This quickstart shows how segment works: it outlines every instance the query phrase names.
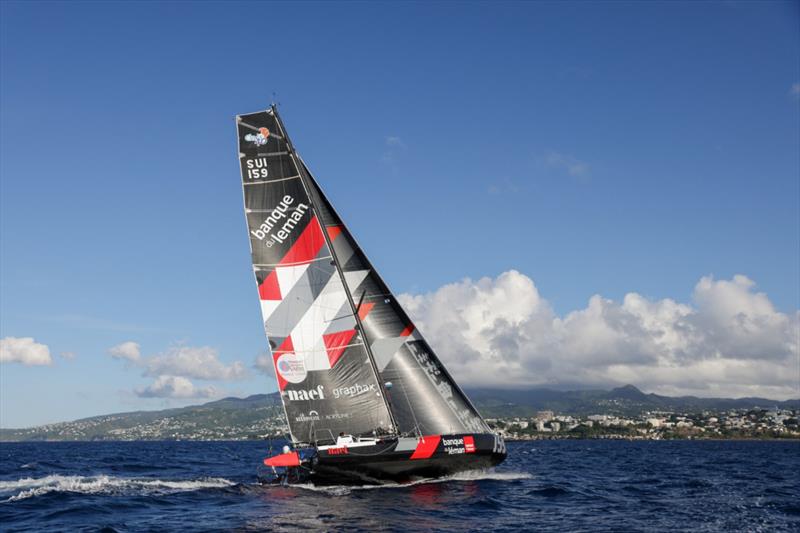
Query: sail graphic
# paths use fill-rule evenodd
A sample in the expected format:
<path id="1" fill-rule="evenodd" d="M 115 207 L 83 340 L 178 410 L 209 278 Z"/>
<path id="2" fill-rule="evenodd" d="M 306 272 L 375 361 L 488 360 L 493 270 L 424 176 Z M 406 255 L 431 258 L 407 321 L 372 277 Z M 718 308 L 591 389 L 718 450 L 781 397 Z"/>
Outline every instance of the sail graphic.
<path id="1" fill-rule="evenodd" d="M 308 189 L 323 224 L 336 238 L 332 240 L 332 247 L 344 273 L 346 288 L 358 304 L 358 321 L 382 381 L 387 384 L 387 394 L 399 434 L 406 436 L 469 433 L 492 433 L 489 428 L 444 367 L 362 251 L 300 158 L 301 170 L 307 177 Z"/>
<path id="2" fill-rule="evenodd" d="M 347 287 L 360 285 L 368 272 L 343 271 L 330 245 L 340 237 L 337 225 L 330 225 L 321 219 L 313 194 L 309 195 L 309 182 L 275 109 L 267 111 L 238 116 L 237 124 L 244 202 L 254 269 L 265 330 L 269 341 L 277 380 L 293 440 L 297 442 L 320 442 L 332 439 L 342 431 L 354 435 L 380 435 L 397 432 L 377 369 L 358 325 L 357 310 Z"/>

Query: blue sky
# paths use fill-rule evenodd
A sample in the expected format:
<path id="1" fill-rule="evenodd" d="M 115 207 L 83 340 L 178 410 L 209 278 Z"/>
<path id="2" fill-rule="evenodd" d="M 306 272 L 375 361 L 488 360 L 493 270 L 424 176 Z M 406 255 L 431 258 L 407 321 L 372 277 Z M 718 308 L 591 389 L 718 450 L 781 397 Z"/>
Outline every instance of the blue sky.
<path id="1" fill-rule="evenodd" d="M 0 426 L 22 426 L 118 411 L 193 403 L 197 398 L 147 398 L 141 393 L 156 377 L 142 361 L 208 346 L 222 365 L 244 364 L 248 370 L 233 380 L 192 380 L 219 393 L 240 395 L 275 390 L 274 380 L 251 367 L 266 347 L 252 274 L 239 183 L 233 115 L 266 108 L 275 92 L 295 144 L 378 269 L 396 292 L 434 299 L 446 284 L 487 277 L 498 285 L 509 270 L 531 281 L 557 321 L 589 308 L 593 294 L 620 304 L 632 292 L 653 303 L 671 299 L 702 315 L 707 295 L 759 309 L 755 322 L 773 321 L 791 345 L 800 301 L 800 10 L 791 2 L 615 3 L 360 3 L 344 4 L 3 2 L 1 7 L 0 136 L 0 338 L 32 338 L 49 349 L 50 366 L 4 362 L 0 368 Z M 754 377 L 749 391 L 791 396 L 792 386 Z M 110 347 L 126 342 L 139 343 L 139 363 L 109 356 Z M 777 370 L 796 371 L 796 344 L 777 355 Z M 550 375 L 546 384 L 604 385 L 622 380 L 627 374 L 575 383 Z M 698 358 L 725 357 L 733 342 L 698 349 Z M 679 386 L 652 382 L 649 391 L 686 391 Z M 713 390 L 736 393 L 748 383 Z M 434 331 L 433 317 L 418 315 Z M 755 284 L 734 281 L 741 274 Z"/>

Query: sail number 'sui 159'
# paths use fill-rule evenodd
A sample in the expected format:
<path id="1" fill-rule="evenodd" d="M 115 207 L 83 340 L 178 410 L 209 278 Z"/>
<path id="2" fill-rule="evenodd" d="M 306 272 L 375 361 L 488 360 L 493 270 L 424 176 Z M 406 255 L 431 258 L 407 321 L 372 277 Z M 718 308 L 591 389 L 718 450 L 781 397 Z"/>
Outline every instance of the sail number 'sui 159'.
<path id="1" fill-rule="evenodd" d="M 247 175 L 248 179 L 263 179 L 268 177 L 267 158 L 259 158 L 257 159 L 249 159 L 246 161 L 247 169 Z"/>

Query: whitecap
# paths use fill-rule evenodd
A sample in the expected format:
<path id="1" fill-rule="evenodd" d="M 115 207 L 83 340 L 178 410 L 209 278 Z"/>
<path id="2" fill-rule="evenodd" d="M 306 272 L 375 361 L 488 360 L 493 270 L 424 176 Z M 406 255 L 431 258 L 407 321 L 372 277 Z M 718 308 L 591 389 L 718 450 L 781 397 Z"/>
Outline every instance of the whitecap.
<path id="1" fill-rule="evenodd" d="M 204 478 L 192 480 L 168 480 L 144 478 L 123 478 L 105 475 L 91 476 L 73 476 L 52 475 L 40 478 L 26 478 L 10 481 L 0 481 L 0 494 L 16 493 L 1 502 L 12 502 L 38 496 L 52 492 L 62 492 L 92 494 L 105 493 L 152 494 L 182 492 L 213 488 L 222 488 L 236 485 L 235 482 L 222 478 Z"/>

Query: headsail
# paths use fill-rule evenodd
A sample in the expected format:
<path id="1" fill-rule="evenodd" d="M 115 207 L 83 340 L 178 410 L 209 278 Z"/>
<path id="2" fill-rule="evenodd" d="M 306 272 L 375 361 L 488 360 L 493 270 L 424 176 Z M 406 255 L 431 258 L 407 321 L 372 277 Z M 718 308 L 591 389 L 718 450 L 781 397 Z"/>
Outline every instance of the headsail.
<path id="1" fill-rule="evenodd" d="M 337 237 L 332 242 L 334 253 L 340 261 L 347 289 L 359 304 L 358 319 L 382 381 L 387 384 L 387 394 L 399 433 L 406 435 L 427 435 L 492 432 L 411 321 L 393 294 L 368 260 L 300 158 L 301 172 L 306 173 L 309 192 L 325 227 Z"/>
<path id="2" fill-rule="evenodd" d="M 329 244 L 339 238 L 337 226 L 324 223 L 309 192 L 308 179 L 273 107 L 269 111 L 237 116 L 237 126 L 244 199 L 253 263 L 265 328 L 270 344 L 277 379 L 293 440 L 301 442 L 316 442 L 331 439 L 341 431 L 356 435 L 394 433 L 396 429 L 376 369 L 357 325 L 356 308 L 346 287 L 360 285 L 368 272 L 344 271 L 337 264 Z"/>

